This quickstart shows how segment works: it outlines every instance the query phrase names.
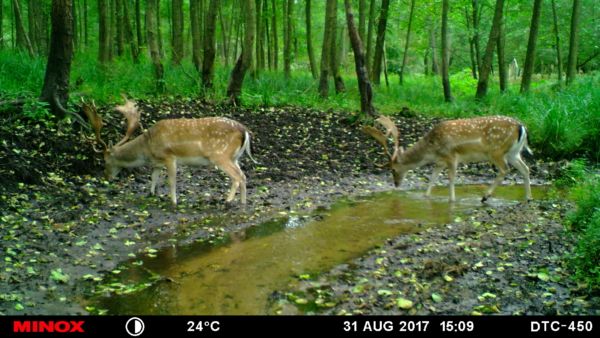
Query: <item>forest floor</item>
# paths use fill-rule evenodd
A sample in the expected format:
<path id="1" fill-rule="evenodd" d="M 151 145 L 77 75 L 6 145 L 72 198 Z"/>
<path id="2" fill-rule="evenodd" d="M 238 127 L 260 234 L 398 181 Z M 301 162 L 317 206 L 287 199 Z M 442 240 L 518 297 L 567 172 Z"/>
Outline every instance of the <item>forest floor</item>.
<path id="1" fill-rule="evenodd" d="M 343 196 L 364 194 L 391 189 L 391 175 L 374 165 L 384 160 L 377 145 L 349 120 L 347 113 L 325 112 L 295 107 L 248 109 L 217 105 L 186 99 L 139 103 L 144 127 L 169 116 L 228 116 L 245 124 L 253 133 L 253 157 L 260 163 L 254 164 L 243 156 L 241 164 L 248 178 L 248 205 L 224 204 L 224 197 L 229 187 L 225 175 L 212 168 L 182 168 L 178 174 L 178 207 L 172 207 L 166 195 L 166 184 L 159 188 L 159 196 L 149 196 L 150 169 L 125 170 L 113 183 L 101 179 L 102 157 L 94 154 L 87 130 L 66 132 L 63 127 L 11 118 L 0 127 L 0 153 L 7 160 L 0 164 L 0 174 L 4 179 L 0 185 L 0 246 L 3 258 L 0 262 L 0 314 L 88 314 L 82 301 L 83 295 L 93 291 L 113 274 L 118 274 L 121 262 L 154 253 L 164 247 L 201 241 L 216 242 L 235 231 L 259 224 L 284 212 L 309 212 L 320 206 L 327 206 Z M 281 290 L 279 299 L 280 313 L 297 312 L 296 304 L 313 304 L 315 309 L 330 314 L 357 313 L 444 313 L 448 314 L 497 313 L 557 314 L 576 313 L 599 314 L 599 298 L 587 298 L 584 286 L 573 283 L 563 258 L 576 241 L 566 234 L 561 220 L 571 205 L 563 201 L 535 201 L 490 209 L 478 209 L 445 227 L 445 231 L 424 231 L 416 235 L 400 236 L 361 258 L 320 275 L 316 280 L 303 281 L 298 290 Z M 404 145 L 411 144 L 437 121 L 404 110 L 395 116 Z M 460 171 L 458 184 L 489 182 L 495 171 L 489 165 L 473 165 Z M 530 160 L 533 184 L 547 184 L 559 168 L 558 163 Z M 100 112 L 106 120 L 106 133 L 114 143 L 125 129 L 116 112 L 105 106 Z M 402 189 L 423 189 L 430 169 L 425 168 L 409 175 Z M 513 183 L 518 176 L 513 170 L 506 180 Z"/>

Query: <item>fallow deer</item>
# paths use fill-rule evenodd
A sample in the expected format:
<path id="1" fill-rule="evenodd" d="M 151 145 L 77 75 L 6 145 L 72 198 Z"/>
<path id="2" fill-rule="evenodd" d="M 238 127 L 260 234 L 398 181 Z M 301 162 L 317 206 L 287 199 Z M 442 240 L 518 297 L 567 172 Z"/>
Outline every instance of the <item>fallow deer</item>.
<path id="1" fill-rule="evenodd" d="M 433 162 L 434 166 L 425 196 L 430 195 L 440 173 L 444 168 L 448 168 L 449 184 L 449 198 L 451 202 L 455 200 L 455 194 L 454 183 L 458 164 L 462 163 L 487 161 L 496 166 L 499 172 L 497 176 L 482 198 L 482 202 L 486 201 L 493 193 L 497 185 L 501 183 L 505 176 L 508 169 L 507 162 L 516 168 L 524 176 L 525 195 L 528 200 L 532 198 L 530 186 L 529 169 L 520 156 L 523 149 L 532 154 L 527 144 L 527 129 L 518 121 L 509 117 L 500 116 L 482 117 L 444 121 L 434 126 L 429 132 L 410 148 L 405 151 L 399 144 L 399 132 L 393 121 L 384 115 L 375 120 L 386 129 L 385 135 L 378 129 L 367 125 L 362 130 L 383 146 L 389 162 L 383 166 L 389 167 L 392 171 L 395 187 L 399 186 L 408 171 Z M 389 151 L 387 138 L 391 135 L 394 143 L 393 152 Z"/>
<path id="2" fill-rule="evenodd" d="M 94 102 L 91 105 L 83 101 L 83 110 L 95 132 L 96 141 L 104 148 L 99 151 L 94 145 L 94 150 L 104 154 L 105 166 L 105 177 L 112 180 L 122 168 L 140 167 L 147 164 L 153 167 L 151 178 L 151 193 L 155 194 L 160 172 L 163 167 L 167 168 L 170 198 L 173 204 L 177 205 L 176 186 L 176 173 L 178 164 L 183 164 L 195 166 L 214 164 L 228 175 L 232 181 L 226 201 L 229 202 L 233 200 L 238 189 L 240 190 L 242 204 L 246 204 L 246 178 L 239 166 L 238 161 L 245 151 L 254 162 L 250 152 L 251 133 L 245 126 L 238 122 L 224 117 L 211 117 L 192 119 L 167 119 L 159 121 L 155 125 L 132 140 L 128 141 L 131 136 L 140 125 L 140 112 L 135 102 L 126 98 L 125 104 L 116 106 L 115 110 L 121 112 L 127 120 L 127 130 L 125 135 L 115 146 L 108 146 L 99 135 L 103 124 Z"/>

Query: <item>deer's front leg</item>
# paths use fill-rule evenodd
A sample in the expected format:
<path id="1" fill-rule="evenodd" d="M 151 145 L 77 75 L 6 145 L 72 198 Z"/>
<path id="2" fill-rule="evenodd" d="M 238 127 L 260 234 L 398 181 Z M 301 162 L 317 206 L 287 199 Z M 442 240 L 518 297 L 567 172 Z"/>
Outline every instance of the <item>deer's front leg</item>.
<path id="1" fill-rule="evenodd" d="M 457 159 L 454 158 L 449 161 L 449 163 L 447 163 L 448 167 L 449 187 L 449 200 L 450 202 L 454 202 L 456 200 L 455 195 L 455 189 L 454 185 L 456 176 L 457 164 Z"/>
<path id="2" fill-rule="evenodd" d="M 155 196 L 156 188 L 160 175 L 161 168 L 159 167 L 154 167 L 152 172 L 151 179 L 151 194 Z"/>
<path id="3" fill-rule="evenodd" d="M 440 172 L 444 169 L 443 165 L 435 165 L 435 166 L 430 177 L 427 190 L 425 194 L 426 197 L 430 197 L 432 189 L 436 183 L 438 179 Z"/>
<path id="4" fill-rule="evenodd" d="M 177 169 L 176 165 L 176 161 L 173 157 L 173 159 L 168 159 L 165 164 L 167 168 L 168 180 L 170 193 L 170 197 L 173 204 L 174 205 L 178 204 L 177 203 L 176 188 L 176 173 Z"/>
<path id="5" fill-rule="evenodd" d="M 486 201 L 493 193 L 498 185 L 501 183 L 505 176 L 508 169 L 508 167 L 504 159 L 504 156 L 497 156 L 492 159 L 492 163 L 497 167 L 499 172 L 497 176 L 486 192 L 482 199 L 482 203 Z"/>

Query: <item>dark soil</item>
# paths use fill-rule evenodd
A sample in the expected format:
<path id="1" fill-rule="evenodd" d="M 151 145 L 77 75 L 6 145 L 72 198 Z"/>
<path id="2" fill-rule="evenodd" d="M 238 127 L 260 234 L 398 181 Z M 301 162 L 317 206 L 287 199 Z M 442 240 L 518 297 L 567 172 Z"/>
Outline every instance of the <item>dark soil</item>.
<path id="1" fill-rule="evenodd" d="M 260 163 L 255 164 L 242 157 L 242 166 L 248 178 L 248 205 L 242 208 L 237 202 L 227 205 L 223 201 L 229 186 L 226 176 L 213 168 L 180 168 L 178 175 L 178 207 L 173 209 L 166 195 L 166 184 L 159 188 L 160 197 L 149 196 L 150 168 L 124 171 L 113 183 L 102 180 L 102 158 L 92 151 L 91 131 L 82 128 L 30 121 L 19 117 L 8 118 L 0 127 L 0 194 L 0 246 L 3 258 L 0 262 L 0 314 L 70 314 L 87 313 L 79 300 L 117 268 L 120 262 L 172 245 L 183 245 L 196 241 L 216 241 L 239 229 L 259 224 L 283 210 L 308 211 L 320 206 L 326 206 L 342 196 L 391 189 L 390 175 L 375 166 L 374 162 L 383 162 L 381 151 L 374 142 L 361 133 L 358 125 L 351 123 L 347 113 L 324 112 L 294 107 L 250 109 L 218 105 L 187 99 L 158 102 L 138 102 L 143 111 L 142 124 L 149 128 L 155 121 L 172 116 L 227 116 L 242 122 L 253 132 L 253 155 Z M 405 145 L 412 143 L 432 126 L 433 119 L 396 116 Z M 125 126 L 117 112 L 105 107 L 99 111 L 107 123 L 102 135 L 115 143 L 124 132 Z M 460 182 L 488 181 L 494 172 L 488 165 L 476 165 L 461 170 Z M 545 183 L 556 169 L 555 163 L 532 163 L 533 183 Z M 403 185 L 404 189 L 423 188 L 428 168 L 412 174 Z M 542 248 L 553 244 L 554 237 L 533 231 Z M 436 304 L 437 308 L 449 312 L 465 313 L 464 309 Z M 440 240 L 425 232 L 421 243 L 437 244 Z M 561 219 L 538 221 L 540 227 L 559 224 Z M 339 301 L 339 311 L 356 312 Z M 387 250 L 391 255 L 401 243 L 401 238 Z M 468 260 L 462 274 L 472 268 L 474 262 Z M 536 211 L 537 203 L 524 207 Z M 453 262 L 431 262 L 445 266 Z M 514 171 L 507 181 L 514 181 Z M 458 236 L 458 228 L 453 228 L 452 232 Z M 442 294 L 446 301 L 451 295 Z"/>

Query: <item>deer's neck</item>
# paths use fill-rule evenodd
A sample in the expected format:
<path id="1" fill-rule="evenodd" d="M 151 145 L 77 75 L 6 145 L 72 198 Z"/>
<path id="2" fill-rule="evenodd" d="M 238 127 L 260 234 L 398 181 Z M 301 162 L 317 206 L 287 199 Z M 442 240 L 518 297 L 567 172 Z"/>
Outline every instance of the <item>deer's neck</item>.
<path id="1" fill-rule="evenodd" d="M 414 145 L 406 150 L 399 159 L 401 164 L 411 168 L 416 168 L 432 162 L 430 154 L 428 150 L 427 142 L 425 139 L 421 139 Z"/>
<path id="2" fill-rule="evenodd" d="M 134 139 L 120 146 L 113 148 L 113 155 L 118 162 L 124 167 L 138 167 L 143 165 L 147 163 L 149 157 L 147 144 L 145 134 L 142 134 Z"/>

